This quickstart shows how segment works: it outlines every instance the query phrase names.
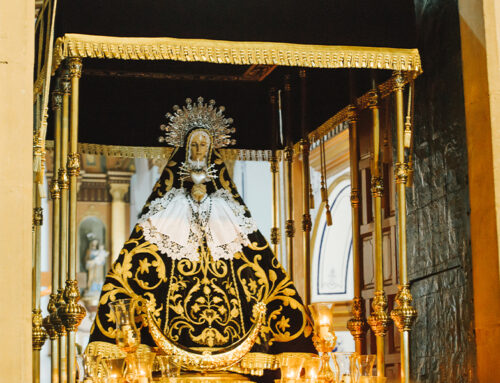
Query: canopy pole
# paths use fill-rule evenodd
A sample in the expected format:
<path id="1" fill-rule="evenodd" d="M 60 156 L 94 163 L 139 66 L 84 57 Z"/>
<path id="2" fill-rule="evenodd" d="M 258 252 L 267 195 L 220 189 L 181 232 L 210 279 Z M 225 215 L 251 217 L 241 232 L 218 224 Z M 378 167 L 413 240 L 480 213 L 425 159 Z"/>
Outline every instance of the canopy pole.
<path id="1" fill-rule="evenodd" d="M 41 199 L 40 190 L 35 180 L 34 187 L 34 197 L 35 201 L 33 212 L 34 245 L 33 264 L 33 286 L 32 332 L 32 353 L 33 360 L 32 364 L 33 376 L 32 378 L 34 383 L 40 383 L 40 352 L 46 340 L 47 334 L 44 328 L 42 327 L 43 321 L 40 304 L 41 261 L 41 229 L 43 222 L 43 210 L 41 206 Z M 40 104 L 37 101 L 37 106 Z"/>
<path id="2" fill-rule="evenodd" d="M 299 72 L 301 87 L 301 122 L 302 138 L 300 141 L 300 146 L 302 157 L 302 170 L 303 192 L 303 217 L 302 222 L 303 238 L 304 260 L 304 267 L 305 305 L 308 306 L 311 302 L 311 265 L 310 242 L 310 234 L 312 225 L 310 211 L 310 204 L 311 200 L 310 195 L 310 180 L 309 157 L 310 144 L 307 138 L 307 118 L 306 120 L 307 104 L 306 71 L 302 68 Z"/>
<path id="3" fill-rule="evenodd" d="M 356 108 L 352 106 L 349 110 L 349 145 L 350 167 L 351 189 L 352 236 L 354 288 L 354 296 L 352 304 L 352 318 L 348 320 L 347 326 L 355 342 L 355 349 L 357 353 L 363 354 L 365 338 L 365 334 L 367 326 L 365 318 L 365 311 L 364 302 L 361 296 L 361 279 L 360 240 L 359 211 L 360 204 L 359 189 L 359 168 L 358 164 L 359 154 L 359 145 L 357 127 L 357 121 L 358 117 Z"/>
<path id="4" fill-rule="evenodd" d="M 270 238 L 273 252 L 277 258 L 279 255 L 280 231 L 279 226 L 279 203 L 280 203 L 278 194 L 279 176 L 279 165 L 277 156 L 278 130 L 278 118 L 277 91 L 275 88 L 271 88 L 269 92 L 271 111 L 272 151 L 272 155 L 270 163 L 270 167 L 272 179 L 272 218 L 273 226 L 271 229 Z"/>
<path id="5" fill-rule="evenodd" d="M 286 219 L 285 223 L 286 245 L 286 260 L 288 273 L 292 281 L 293 279 L 293 240 L 295 233 L 295 223 L 293 217 L 293 172 L 292 167 L 294 151 L 293 152 L 292 131 L 292 108 L 291 103 L 292 99 L 291 94 L 291 80 L 290 75 L 285 75 L 284 93 L 285 117 L 286 146 L 284 150 L 284 163 L 285 167 L 284 171 L 285 179 L 285 196 L 286 202 L 285 209 Z"/>
<path id="6" fill-rule="evenodd" d="M 62 99 L 60 161 L 58 175 L 58 182 L 60 190 L 60 210 L 59 271 L 59 281 L 56 307 L 57 305 L 57 329 L 59 336 L 59 383 L 67 383 L 67 332 L 63 320 L 62 311 L 65 305 L 64 289 L 67 273 L 68 241 L 68 195 L 69 181 L 67 171 L 68 137 L 69 139 L 69 104 L 71 92 L 71 84 L 67 70 L 64 70 L 61 76 L 61 83 Z"/>
<path id="7" fill-rule="evenodd" d="M 375 261 L 374 269 L 375 279 L 375 287 L 374 298 L 372 304 L 373 311 L 368 320 L 370 326 L 376 337 L 377 363 L 377 376 L 381 377 L 385 377 L 385 339 L 390 319 L 387 313 L 387 298 L 384 292 L 383 257 L 382 228 L 382 199 L 384 191 L 383 179 L 381 171 L 380 156 L 380 132 L 379 109 L 379 102 L 375 84 L 369 94 L 369 106 L 372 116 L 373 142 L 371 190 L 373 203 L 374 237 Z"/>
<path id="8" fill-rule="evenodd" d="M 44 319 L 44 326 L 49 334 L 51 345 L 51 383 L 59 383 L 59 352 L 58 341 L 59 335 L 57 327 L 57 308 L 56 304 L 58 299 L 57 292 L 59 288 L 59 267 L 60 247 L 59 243 L 60 239 L 60 189 L 58 181 L 58 174 L 60 169 L 61 155 L 61 121 L 62 93 L 59 88 L 59 84 L 56 82 L 56 87 L 52 94 L 52 108 L 54 112 L 54 149 L 53 174 L 50 191 L 52 200 L 52 247 L 51 270 L 51 293 L 47 308 L 48 312 L 48 316 Z"/>
<path id="9" fill-rule="evenodd" d="M 397 158 L 395 166 L 395 175 L 398 203 L 398 218 L 397 222 L 398 230 L 398 245 L 399 279 L 400 283 L 395 300 L 397 306 L 391 311 L 391 316 L 401 334 L 401 367 L 400 374 L 402 383 L 410 383 L 409 337 L 409 333 L 417 315 L 415 308 L 411 304 L 413 299 L 410 291 L 407 270 L 406 216 L 406 198 L 405 189 L 408 178 L 409 169 L 408 165 L 405 161 L 404 148 L 404 125 L 403 96 L 404 80 L 400 71 L 396 71 L 395 75 L 396 91 L 395 90 L 396 104 L 397 152 Z"/>
<path id="10" fill-rule="evenodd" d="M 66 303 L 61 309 L 61 315 L 65 326 L 68 332 L 68 368 L 67 379 L 68 383 L 75 383 L 76 379 L 76 348 L 75 344 L 78 327 L 85 315 L 85 311 L 84 307 L 78 304 L 80 297 L 76 277 L 76 267 L 77 251 L 76 246 L 77 222 L 76 218 L 77 208 L 77 183 L 80 170 L 80 165 L 79 154 L 77 153 L 78 135 L 78 114 L 79 92 L 79 80 L 81 76 L 82 62 L 81 58 L 69 58 L 68 67 L 70 75 L 72 92 L 71 99 L 70 138 L 70 143 L 67 166 L 69 177 L 69 235 L 68 278 L 66 282 L 65 290 L 64 294 Z"/>

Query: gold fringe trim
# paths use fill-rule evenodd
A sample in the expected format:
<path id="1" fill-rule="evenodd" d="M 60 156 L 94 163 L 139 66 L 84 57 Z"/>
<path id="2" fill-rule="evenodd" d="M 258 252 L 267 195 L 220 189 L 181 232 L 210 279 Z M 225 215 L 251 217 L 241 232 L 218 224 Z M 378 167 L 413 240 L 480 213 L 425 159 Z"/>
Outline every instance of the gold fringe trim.
<path id="1" fill-rule="evenodd" d="M 250 65 L 255 64 L 326 68 L 365 68 L 421 72 L 421 60 L 417 49 L 408 49 L 344 46 L 334 46 L 282 43 L 264 42 L 248 42 L 198 39 L 120 37 L 74 34 L 67 34 L 57 39 L 54 54 L 54 72 L 65 58 L 69 57 L 134 60 L 169 60 L 189 62 L 204 62 L 224 64 Z"/>
<path id="2" fill-rule="evenodd" d="M 111 157 L 138 158 L 159 159 L 168 160 L 173 150 L 171 147 L 150 147 L 128 146 L 105 145 L 86 143 L 78 143 L 78 152 L 83 154 L 100 155 Z M 270 161 L 272 158 L 272 150 L 229 149 L 219 149 L 221 157 L 224 161 L 234 160 L 247 161 Z M 55 143 L 51 140 L 47 140 L 45 145 L 48 150 L 53 150 Z M 281 158 L 281 151 L 277 151 L 276 155 L 279 161 Z"/>
<path id="3" fill-rule="evenodd" d="M 355 104 L 356 109 L 352 110 L 353 106 L 349 105 L 345 107 L 313 131 L 308 134 L 308 139 L 312 143 L 332 133 L 337 134 L 344 130 L 340 125 L 347 122 L 358 112 L 367 108 L 369 103 L 370 95 L 368 92 L 356 99 Z M 394 75 L 390 78 L 378 86 L 378 93 L 382 99 L 387 97 L 395 91 L 397 86 Z M 406 85 L 416 77 L 420 73 L 402 72 L 403 84 Z M 299 143 L 294 146 L 295 155 L 300 153 Z"/>

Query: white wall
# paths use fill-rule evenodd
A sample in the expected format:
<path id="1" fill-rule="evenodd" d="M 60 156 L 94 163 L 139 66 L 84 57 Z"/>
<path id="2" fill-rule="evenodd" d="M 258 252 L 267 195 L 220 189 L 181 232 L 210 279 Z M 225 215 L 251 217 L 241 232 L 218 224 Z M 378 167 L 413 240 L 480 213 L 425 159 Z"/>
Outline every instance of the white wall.
<path id="1" fill-rule="evenodd" d="M 136 158 L 134 161 L 136 171 L 134 175 L 132 175 L 130 183 L 130 233 L 137 222 L 140 213 L 155 184 L 160 176 L 159 168 L 156 166 L 149 168 L 148 160 L 144 158 Z"/>
<path id="2" fill-rule="evenodd" d="M 253 161 L 236 161 L 233 173 L 233 180 L 239 192 L 247 206 L 259 229 L 268 242 L 270 241 L 270 232 L 272 225 L 272 180 L 269 162 Z"/>

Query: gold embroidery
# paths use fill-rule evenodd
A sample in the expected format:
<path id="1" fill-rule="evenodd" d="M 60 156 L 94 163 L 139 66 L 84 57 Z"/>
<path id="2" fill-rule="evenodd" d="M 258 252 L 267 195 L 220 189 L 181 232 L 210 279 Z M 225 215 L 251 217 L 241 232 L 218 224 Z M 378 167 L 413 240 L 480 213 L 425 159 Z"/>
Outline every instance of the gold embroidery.
<path id="1" fill-rule="evenodd" d="M 230 262 L 221 260 L 214 261 L 209 254 L 202 246 L 199 251 L 200 257 L 198 261 L 192 261 L 185 259 L 178 261 L 173 261 L 172 274 L 168 291 L 167 306 L 177 314 L 167 318 L 164 328 L 164 333 L 174 341 L 179 341 L 183 334 L 187 333 L 191 341 L 198 345 L 211 347 L 232 344 L 241 338 L 244 334 L 242 306 L 238 296 L 236 284 L 229 269 Z"/>

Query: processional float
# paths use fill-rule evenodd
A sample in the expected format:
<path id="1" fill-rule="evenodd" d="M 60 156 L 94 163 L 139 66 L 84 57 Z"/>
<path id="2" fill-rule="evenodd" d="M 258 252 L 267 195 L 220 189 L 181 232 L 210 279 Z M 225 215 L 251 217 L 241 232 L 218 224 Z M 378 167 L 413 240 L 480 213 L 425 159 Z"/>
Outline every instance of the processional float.
<path id="1" fill-rule="evenodd" d="M 46 0 L 37 18 L 34 99 L 36 114 L 34 134 L 34 204 L 33 375 L 35 383 L 39 381 L 39 352 L 49 334 L 52 354 L 52 382 L 75 382 L 75 334 L 86 310 L 78 303 L 79 291 L 76 280 L 77 232 L 76 209 L 80 153 L 111 154 L 116 156 L 169 158 L 170 150 L 157 145 L 158 128 L 167 109 L 187 96 L 207 95 L 228 106 L 239 127 L 235 137 L 239 148 L 220 151 L 224 159 L 269 161 L 273 175 L 273 224 L 271 242 L 275 252 L 283 245 L 287 255 L 282 259 L 291 275 L 305 279 L 305 304 L 311 303 L 311 238 L 309 154 L 311 145 L 320 143 L 340 126 L 349 128 L 354 278 L 352 316 L 347 325 L 355 340 L 356 351 L 363 352 L 368 322 L 376 337 L 377 351 L 377 376 L 385 376 L 384 339 L 392 319 L 401 333 L 401 381 L 409 382 L 409 333 L 415 317 L 406 269 L 406 209 L 405 190 L 412 170 L 407 151 L 411 149 L 413 81 L 422 71 L 418 51 L 413 47 L 414 18 L 412 1 L 382 2 L 370 5 L 342 1 L 322 2 L 237 2 L 214 6 L 205 2 L 155 1 L 132 1 Z M 381 174 L 379 101 L 393 96 L 397 138 L 395 176 L 398 199 L 399 290 L 395 308 L 388 314 L 383 276 L 382 219 L 382 199 L 385 187 Z M 358 120 L 367 111 L 372 125 L 371 188 L 374 221 L 375 289 L 371 313 L 367 319 L 361 295 L 359 160 Z M 40 302 L 40 272 L 43 183 L 47 139 L 54 140 L 54 168 L 50 191 L 52 201 L 52 272 L 49 314 L 42 322 Z M 293 199 L 293 164 L 299 164 L 302 170 L 300 201 Z M 244 372 L 259 371 L 272 367 L 273 362 L 265 358 L 261 363 L 256 359 Z M 285 198 L 285 228 L 279 226 L 280 194 Z M 303 257 L 304 270 L 292 269 L 297 256 Z M 279 172 L 281 161 L 285 183 L 284 191 L 280 191 Z M 298 242 L 295 234 L 299 213 L 302 236 Z M 405 121 L 405 87 L 409 87 Z M 281 232 L 285 233 L 286 241 L 280 241 Z"/>

